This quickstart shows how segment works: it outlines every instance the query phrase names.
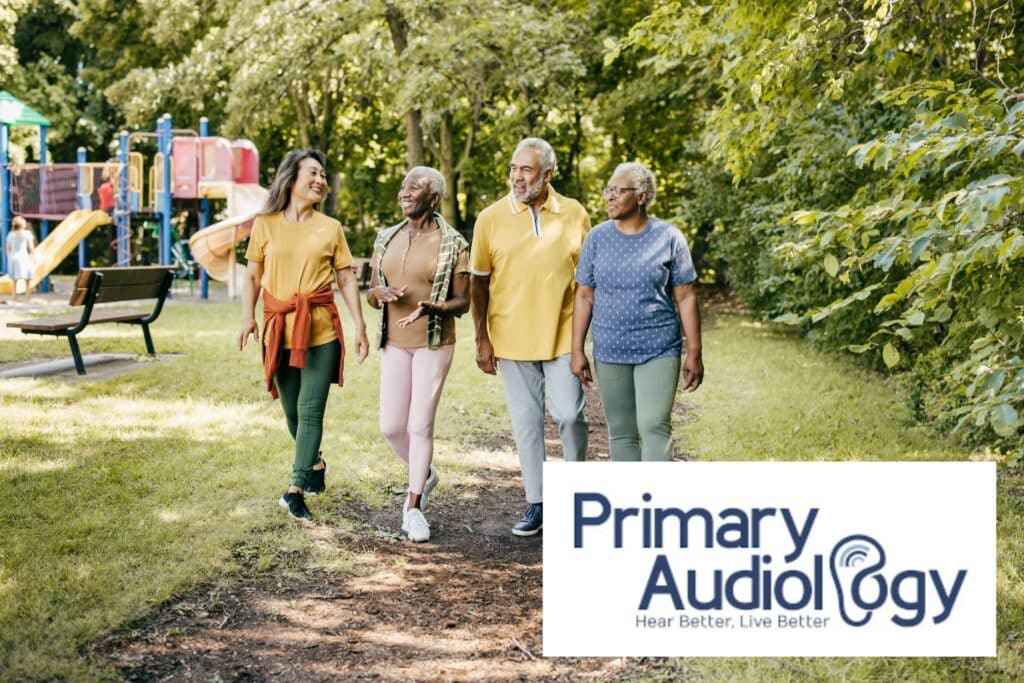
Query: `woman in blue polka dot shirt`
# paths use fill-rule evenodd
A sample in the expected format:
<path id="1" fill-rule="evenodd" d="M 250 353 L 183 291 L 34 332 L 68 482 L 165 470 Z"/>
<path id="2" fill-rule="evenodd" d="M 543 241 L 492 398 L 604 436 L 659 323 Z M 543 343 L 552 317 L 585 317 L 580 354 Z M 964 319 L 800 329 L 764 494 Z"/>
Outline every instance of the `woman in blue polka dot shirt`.
<path id="1" fill-rule="evenodd" d="M 586 385 L 592 381 L 590 363 L 583 349 L 588 329 L 592 329 L 595 367 L 609 432 L 612 461 L 671 461 L 671 413 L 682 367 L 683 390 L 697 390 L 703 378 L 699 308 L 695 284 L 697 276 L 685 237 L 675 226 L 647 214 L 657 195 L 653 173 L 637 162 L 618 165 L 604 192 L 609 219 L 592 229 L 584 242 L 577 267 L 571 370 Z M 685 361 L 681 359 L 685 340 Z"/>

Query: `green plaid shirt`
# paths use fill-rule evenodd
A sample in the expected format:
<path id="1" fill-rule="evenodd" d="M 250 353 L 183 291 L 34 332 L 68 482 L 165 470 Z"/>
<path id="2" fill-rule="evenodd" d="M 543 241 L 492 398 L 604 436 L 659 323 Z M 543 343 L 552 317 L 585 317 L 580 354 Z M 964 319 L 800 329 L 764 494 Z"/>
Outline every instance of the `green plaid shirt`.
<path id="1" fill-rule="evenodd" d="M 437 266 L 429 300 L 436 305 L 447 299 L 452 274 L 459 254 L 469 248 L 468 242 L 455 228 L 451 227 L 439 213 L 433 213 L 441 231 L 441 241 L 437 261 Z M 380 285 L 387 286 L 386 278 L 381 267 L 384 253 L 388 244 L 408 222 L 408 218 L 398 224 L 383 230 L 377 237 L 374 244 L 374 263 Z M 428 326 L 427 339 L 429 348 L 436 349 L 441 345 L 442 328 L 440 316 L 428 313 Z M 386 341 L 385 336 L 387 308 L 385 304 L 382 308 L 378 329 L 378 347 L 383 348 Z"/>

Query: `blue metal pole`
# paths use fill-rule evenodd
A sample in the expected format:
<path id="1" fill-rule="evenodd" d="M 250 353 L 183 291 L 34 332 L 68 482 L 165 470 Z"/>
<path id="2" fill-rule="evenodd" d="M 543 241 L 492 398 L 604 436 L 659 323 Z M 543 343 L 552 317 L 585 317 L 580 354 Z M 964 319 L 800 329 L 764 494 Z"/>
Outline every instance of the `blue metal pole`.
<path id="1" fill-rule="evenodd" d="M 78 208 L 85 208 L 87 202 L 90 197 L 83 192 L 83 187 L 80 181 L 84 170 L 83 166 L 87 160 L 85 147 L 79 147 L 77 150 L 77 157 L 76 162 L 78 165 L 77 172 L 79 181 L 77 197 L 77 202 Z M 78 253 L 79 269 L 88 267 L 88 258 L 86 240 L 84 239 L 78 243 Z"/>
<path id="2" fill-rule="evenodd" d="M 119 135 L 119 142 L 118 159 L 120 167 L 119 174 L 118 190 L 115 200 L 115 221 L 117 236 L 117 242 L 116 246 L 118 267 L 125 267 L 129 265 L 128 244 L 130 237 L 130 227 L 129 218 L 130 214 L 129 193 L 129 135 L 127 131 L 121 131 Z"/>
<path id="3" fill-rule="evenodd" d="M 11 203 L 8 167 L 9 128 L 7 124 L 0 124 L 0 267 L 0 272 L 8 273 L 6 250 L 6 240 L 10 226 L 11 214 Z"/>
<path id="4" fill-rule="evenodd" d="M 200 201 L 199 228 L 202 229 L 209 225 L 210 213 L 209 200 L 203 197 Z M 201 298 L 205 300 L 209 298 L 209 277 L 205 269 L 202 267 L 200 276 L 201 282 Z M 207 117 L 200 117 L 199 130 L 200 138 L 204 138 L 209 137 L 209 123 Z"/>
<path id="5" fill-rule="evenodd" d="M 40 164 L 43 165 L 47 163 L 47 136 L 48 126 L 40 126 Z M 40 222 L 40 243 L 49 235 L 49 221 L 45 219 Z M 41 293 L 47 293 L 50 291 L 50 279 L 47 275 L 41 282 Z M 41 171 L 41 182 L 44 177 Z"/>
<path id="6" fill-rule="evenodd" d="M 171 166 L 172 140 L 172 120 L 169 113 L 165 113 L 158 127 L 158 147 L 163 156 L 163 168 L 156 171 L 163 175 L 163 189 L 157 196 L 157 210 L 160 215 L 160 235 L 159 256 L 161 265 L 168 265 L 172 264 L 171 249 L 171 222 L 173 206 L 172 201 L 173 182 Z"/>

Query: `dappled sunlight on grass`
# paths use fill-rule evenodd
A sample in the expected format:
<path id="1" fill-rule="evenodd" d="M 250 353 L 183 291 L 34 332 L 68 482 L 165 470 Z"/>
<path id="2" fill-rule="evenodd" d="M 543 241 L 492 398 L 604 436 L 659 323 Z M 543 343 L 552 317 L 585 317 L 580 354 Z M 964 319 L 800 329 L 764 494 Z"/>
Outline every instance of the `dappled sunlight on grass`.
<path id="1" fill-rule="evenodd" d="M 68 469 L 72 464 L 70 460 L 65 458 L 60 458 L 48 461 L 27 459 L 20 457 L 9 459 L 0 459 L 0 473 L 25 474 L 36 474 L 54 472 L 60 470 Z"/>
<path id="2" fill-rule="evenodd" d="M 392 573 L 401 562 L 386 552 L 347 552 L 349 535 L 375 532 L 346 517 L 346 501 L 392 510 L 395 532 L 408 471 L 380 436 L 377 350 L 365 365 L 347 364 L 345 389 L 330 390 L 322 448 L 330 467 L 328 494 L 309 503 L 320 524 L 293 526 L 276 504 L 289 480 L 294 449 L 278 403 L 268 400 L 255 352 L 240 354 L 231 344 L 238 316 L 238 303 L 170 306 L 153 331 L 158 351 L 182 353 L 112 379 L 0 379 L 0 495 L 23 502 L 0 509 L 5 541 L 0 546 L 0 625 L 0 670 L 17 679 L 79 679 L 97 676 L 78 655 L 88 642 L 214 576 L 231 582 L 240 544 L 259 544 L 273 549 L 254 560 L 261 571 L 280 570 L 276 557 L 302 557 L 303 565 L 361 577 L 360 590 L 384 592 L 402 588 Z M 687 451 L 707 460 L 945 460 L 978 457 L 913 425 L 896 382 L 810 350 L 791 330 L 732 316 L 717 316 L 705 337 L 706 384 L 678 401 L 689 409 L 674 420 Z M 521 497 L 521 481 L 500 378 L 480 374 L 473 360 L 471 320 L 465 315 L 457 327 L 460 343 L 438 413 L 435 457 L 442 474 L 439 501 L 456 490 L 462 504 L 475 501 L 493 486 L 494 473 L 515 472 L 508 485 Z M 978 667 L 920 669 L 900 662 L 833 660 L 684 660 L 676 669 L 692 680 L 926 678 L 934 671 L 976 678 Z M 1017 658 L 1004 634 L 1024 632 L 1024 505 L 1020 478 L 1001 484 L 999 519 L 1000 658 Z M 284 655 L 304 640 L 300 627 L 307 600 L 271 600 L 264 606 L 294 623 L 292 634 L 268 640 L 265 652 Z M 66 342 L 0 338 L 3 359 L 66 356 Z M 88 351 L 130 352 L 142 341 L 136 329 L 82 340 Z M 429 549 L 415 559 L 416 569 L 441 573 L 450 557 Z M 339 604 L 313 600 L 313 607 L 345 617 Z M 405 636 L 373 634 L 382 644 L 403 645 Z M 473 648 L 455 641 L 446 652 L 461 656 Z"/>
<path id="3" fill-rule="evenodd" d="M 72 398 L 77 392 L 75 387 L 69 384 L 56 384 L 51 380 L 43 378 L 5 378 L 0 380 L 0 399 L 10 399 L 13 403 L 4 406 L 5 413 L 16 410 L 19 402 L 39 400 L 46 401 L 57 401 Z"/>

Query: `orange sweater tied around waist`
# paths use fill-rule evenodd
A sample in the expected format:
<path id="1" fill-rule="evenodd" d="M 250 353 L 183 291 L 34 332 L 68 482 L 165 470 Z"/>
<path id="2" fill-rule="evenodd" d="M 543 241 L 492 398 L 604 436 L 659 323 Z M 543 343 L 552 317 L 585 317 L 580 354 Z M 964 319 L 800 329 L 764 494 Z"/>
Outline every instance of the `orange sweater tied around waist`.
<path id="1" fill-rule="evenodd" d="M 319 306 L 327 308 L 340 345 L 339 365 L 336 380 L 339 387 L 343 386 L 343 372 L 345 349 L 339 312 L 335 304 L 332 285 L 326 285 L 320 289 L 310 294 L 297 293 L 288 300 L 278 300 L 263 289 L 264 332 L 262 343 L 266 387 L 274 400 L 279 397 L 274 378 L 281 359 L 285 328 L 285 315 L 295 311 L 291 337 L 292 344 L 288 361 L 289 367 L 305 368 L 305 356 L 309 346 L 312 324 L 312 308 Z"/>

